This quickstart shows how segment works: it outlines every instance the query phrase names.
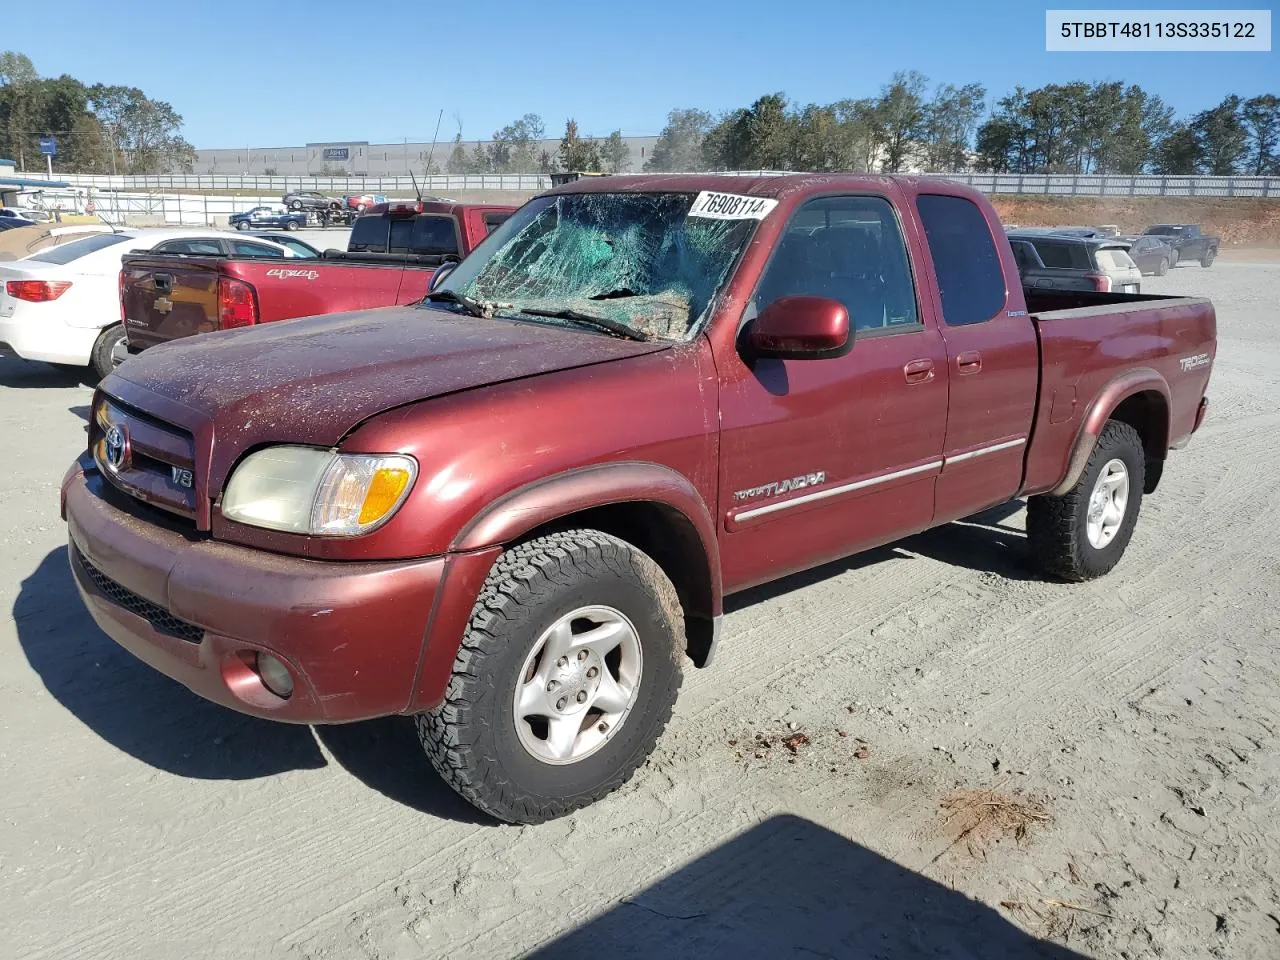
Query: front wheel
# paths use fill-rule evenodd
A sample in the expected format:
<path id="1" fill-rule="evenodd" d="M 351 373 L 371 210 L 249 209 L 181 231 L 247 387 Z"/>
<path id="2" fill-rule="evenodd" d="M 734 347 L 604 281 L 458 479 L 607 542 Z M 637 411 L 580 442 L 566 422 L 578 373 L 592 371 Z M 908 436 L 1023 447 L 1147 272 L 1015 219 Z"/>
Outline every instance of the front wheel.
<path id="1" fill-rule="evenodd" d="M 1217 250 L 1210 249 L 1205 252 L 1200 261 L 1202 267 L 1207 268 L 1211 267 L 1216 258 Z"/>
<path id="2" fill-rule="evenodd" d="M 1121 559 L 1132 535 L 1140 508 L 1145 480 L 1145 453 L 1139 434 L 1130 424 L 1108 420 L 1076 485 L 1063 496 L 1032 496 L 1028 502 L 1026 526 L 1032 553 L 1039 567 L 1046 575 L 1069 581 L 1081 581 L 1098 577 L 1110 571 Z"/>
<path id="3" fill-rule="evenodd" d="M 291 202 L 289 208 L 294 211 L 301 211 L 303 208 L 303 202 L 296 200 Z"/>
<path id="4" fill-rule="evenodd" d="M 245 231 L 249 230 L 250 226 L 249 221 L 241 221 L 236 224 L 236 229 L 240 231 Z"/>
<path id="5" fill-rule="evenodd" d="M 125 347 L 125 331 L 122 324 L 116 324 L 103 330 L 97 339 L 91 352 L 90 367 L 97 378 L 102 379 L 111 373 L 120 362 L 127 358 Z"/>
<path id="6" fill-rule="evenodd" d="M 416 718 L 420 741 L 439 774 L 462 796 L 497 819 L 515 823 L 536 823 L 563 816 L 598 800 L 626 782 L 650 754 L 669 719 L 682 678 L 683 617 L 675 589 L 660 567 L 639 548 L 596 530 L 572 530 L 539 538 L 506 551 L 495 563 L 475 605 L 441 706 Z"/>
<path id="7" fill-rule="evenodd" d="M 1162 258 L 1159 263 L 1155 272 L 1157 276 L 1166 276 L 1170 267 L 1169 258 Z"/>
<path id="8" fill-rule="evenodd" d="M 295 231 L 299 229 L 299 225 L 298 221 L 294 220 L 289 220 L 285 225 L 285 229 L 289 231 Z"/>

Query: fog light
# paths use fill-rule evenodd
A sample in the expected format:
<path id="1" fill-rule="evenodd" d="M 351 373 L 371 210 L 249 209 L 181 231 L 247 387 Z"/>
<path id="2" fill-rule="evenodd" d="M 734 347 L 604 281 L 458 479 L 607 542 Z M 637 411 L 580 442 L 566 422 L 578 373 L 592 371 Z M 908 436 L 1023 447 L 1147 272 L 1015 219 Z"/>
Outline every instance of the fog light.
<path id="1" fill-rule="evenodd" d="M 256 669 L 265 687 L 274 694 L 283 699 L 287 699 L 291 696 L 294 686 L 294 681 L 286 665 L 280 660 L 268 654 L 258 653 L 257 658 Z"/>

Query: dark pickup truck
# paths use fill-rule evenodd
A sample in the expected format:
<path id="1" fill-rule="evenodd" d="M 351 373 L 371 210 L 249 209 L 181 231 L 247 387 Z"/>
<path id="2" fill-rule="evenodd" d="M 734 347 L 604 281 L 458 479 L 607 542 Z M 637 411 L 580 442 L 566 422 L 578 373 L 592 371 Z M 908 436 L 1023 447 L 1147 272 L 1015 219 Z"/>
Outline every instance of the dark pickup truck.
<path id="1" fill-rule="evenodd" d="M 496 226 L 494 217 L 508 217 L 514 208 L 482 204 L 430 204 L 407 202 L 371 212 L 358 220 L 347 251 L 330 250 L 304 263 L 209 255 L 139 254 L 124 256 L 119 283 L 127 354 L 135 355 L 158 344 L 198 334 L 301 317 L 412 303 L 426 295 L 434 272 L 443 263 L 460 260 Z M 372 240 L 378 236 L 387 241 L 380 246 Z"/>
<path id="2" fill-rule="evenodd" d="M 1143 232 L 1143 236 L 1158 236 L 1165 240 L 1173 249 L 1175 254 L 1174 265 L 1180 262 L 1199 261 L 1202 267 L 1209 268 L 1219 253 L 1220 237 L 1203 234 L 1199 225 L 1181 224 L 1162 224 L 1149 227 Z"/>
<path id="3" fill-rule="evenodd" d="M 1022 289 L 1012 251 L 990 202 L 965 185 L 915 177 L 666 175 L 582 179 L 530 200 L 416 306 L 314 318 L 173 342 L 123 364 L 95 391 L 87 447 L 60 486 L 73 577 L 94 620 L 122 646 L 207 699 L 258 717 L 312 725 L 398 714 L 414 716 L 423 748 L 446 782 L 499 820 L 538 823 L 601 799 L 637 771 L 671 718 L 686 661 L 708 667 L 719 642 L 726 595 L 1026 497 L 1029 555 L 1045 575 L 1075 582 L 1107 574 L 1120 560 L 1170 455 L 1201 426 L 1216 347 L 1216 314 L 1207 299 Z"/>

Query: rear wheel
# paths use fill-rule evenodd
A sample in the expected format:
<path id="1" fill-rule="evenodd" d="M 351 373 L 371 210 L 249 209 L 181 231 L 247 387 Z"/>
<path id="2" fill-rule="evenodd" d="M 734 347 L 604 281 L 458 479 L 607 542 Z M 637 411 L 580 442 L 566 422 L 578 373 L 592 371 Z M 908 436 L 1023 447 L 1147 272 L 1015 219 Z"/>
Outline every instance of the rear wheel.
<path id="1" fill-rule="evenodd" d="M 1165 276 L 1168 272 L 1170 267 L 1170 263 L 1168 258 L 1162 258 L 1159 262 L 1156 271 L 1156 276 Z"/>
<path id="2" fill-rule="evenodd" d="M 104 378 L 114 370 L 118 362 L 122 362 L 127 355 L 125 351 L 125 331 L 123 325 L 116 324 L 103 330 L 97 339 L 91 352 L 90 366 L 95 376 L 100 379 Z"/>
<path id="3" fill-rule="evenodd" d="M 682 677 L 683 615 L 674 587 L 658 565 L 636 547 L 596 530 L 573 530 L 542 537 L 509 550 L 494 564 L 473 611 L 441 706 L 416 718 L 421 743 L 441 776 L 466 799 L 494 817 L 508 822 L 535 823 L 559 817 L 596 801 L 626 782 L 651 752 L 670 717 Z"/>
<path id="4" fill-rule="evenodd" d="M 1170 263 L 1171 267 L 1176 267 L 1180 259 L 1179 251 L 1176 248 L 1171 251 L 1171 258 Z"/>
<path id="5" fill-rule="evenodd" d="M 300 200 L 296 200 L 290 203 L 289 208 L 293 211 L 297 212 L 303 210 L 303 204 Z"/>
<path id="6" fill-rule="evenodd" d="M 1028 538 L 1034 558 L 1044 573 L 1063 580 L 1081 581 L 1098 577 L 1110 571 L 1120 560 L 1130 540 L 1140 508 L 1145 479 L 1145 454 L 1139 435 L 1132 426 L 1115 420 L 1108 421 L 1097 441 L 1085 469 L 1075 486 L 1063 496 L 1034 496 L 1029 499 L 1026 525 Z"/>
<path id="7" fill-rule="evenodd" d="M 1216 259 L 1217 251 L 1213 249 L 1210 249 L 1205 252 L 1200 261 L 1202 267 L 1207 268 L 1211 267 L 1215 259 Z"/>
<path id="8" fill-rule="evenodd" d="M 295 231 L 299 229 L 299 224 L 297 220 L 289 220 L 285 225 L 285 229 L 289 231 Z"/>

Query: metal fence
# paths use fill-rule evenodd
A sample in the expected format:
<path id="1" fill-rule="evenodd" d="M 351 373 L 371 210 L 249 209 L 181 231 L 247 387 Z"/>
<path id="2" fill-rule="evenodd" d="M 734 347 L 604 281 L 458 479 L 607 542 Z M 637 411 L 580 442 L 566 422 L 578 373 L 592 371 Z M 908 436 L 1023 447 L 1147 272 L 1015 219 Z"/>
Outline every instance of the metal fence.
<path id="1" fill-rule="evenodd" d="M 1280 177 L 1187 177 L 941 173 L 928 175 L 964 182 L 986 193 L 1097 196 L 1237 197 L 1280 198 Z M 219 190 L 252 192 L 277 199 L 289 190 L 313 190 L 341 194 L 376 194 L 413 196 L 414 182 L 408 177 L 377 177 L 369 178 L 231 175 L 94 176 L 62 173 L 58 178 L 80 186 L 95 186 L 102 190 Z M 532 174 L 489 175 L 453 175 L 418 178 L 417 185 L 425 194 L 450 194 L 465 191 L 505 191 L 535 193 L 551 188 L 549 176 Z M 743 174 L 780 173 L 784 171 L 738 171 Z"/>
<path id="2" fill-rule="evenodd" d="M 94 199 L 94 212 L 111 224 L 136 226 L 225 226 L 229 215 L 260 205 L 280 207 L 280 196 L 260 197 L 129 193 L 117 192 L 101 192 Z"/>

